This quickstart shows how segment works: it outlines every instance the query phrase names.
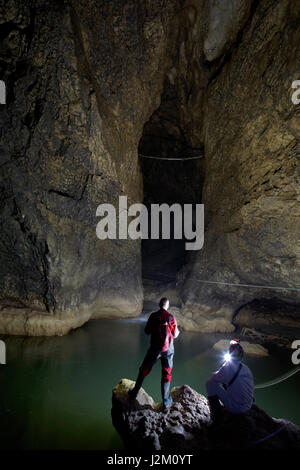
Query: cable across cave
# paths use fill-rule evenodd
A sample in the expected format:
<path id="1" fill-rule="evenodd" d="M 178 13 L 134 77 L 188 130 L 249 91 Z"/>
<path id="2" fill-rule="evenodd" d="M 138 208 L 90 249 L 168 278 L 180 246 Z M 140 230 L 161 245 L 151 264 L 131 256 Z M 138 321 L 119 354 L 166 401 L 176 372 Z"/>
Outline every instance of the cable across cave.
<path id="1" fill-rule="evenodd" d="M 287 287 L 279 286 L 272 286 L 258 285 L 248 284 L 232 283 L 221 281 L 216 281 L 197 279 L 191 279 L 197 282 L 204 283 L 215 284 L 226 285 L 236 287 L 240 287 L 259 288 L 268 289 L 279 290 L 300 291 L 300 288 Z M 174 281 L 174 277 L 165 274 L 160 272 L 156 272 L 156 274 L 164 277 Z"/>
<path id="2" fill-rule="evenodd" d="M 167 160 L 174 161 L 174 160 L 181 161 L 192 160 L 204 158 L 204 155 L 201 155 L 192 157 L 186 156 L 188 157 L 174 157 L 176 156 L 166 157 L 154 156 L 144 155 L 139 153 L 139 156 L 144 158 L 160 160 L 169 161 Z"/>
<path id="3" fill-rule="evenodd" d="M 213 281 L 205 280 L 195 279 L 195 281 L 205 283 L 217 284 L 233 286 L 241 287 L 260 288 L 264 289 L 283 290 L 296 291 L 300 291 L 300 288 L 296 288 L 277 286 L 272 286 L 258 285 L 246 284 L 232 283 L 220 281 Z"/>

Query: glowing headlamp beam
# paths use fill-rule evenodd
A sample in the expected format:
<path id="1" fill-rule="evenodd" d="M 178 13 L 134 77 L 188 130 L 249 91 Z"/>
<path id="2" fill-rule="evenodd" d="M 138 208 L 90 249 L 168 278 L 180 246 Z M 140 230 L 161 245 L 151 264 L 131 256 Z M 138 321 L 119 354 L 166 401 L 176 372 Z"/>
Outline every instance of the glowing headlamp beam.
<path id="1" fill-rule="evenodd" d="M 225 353 L 224 355 L 224 359 L 226 362 L 230 362 L 231 361 L 231 357 L 230 353 Z"/>

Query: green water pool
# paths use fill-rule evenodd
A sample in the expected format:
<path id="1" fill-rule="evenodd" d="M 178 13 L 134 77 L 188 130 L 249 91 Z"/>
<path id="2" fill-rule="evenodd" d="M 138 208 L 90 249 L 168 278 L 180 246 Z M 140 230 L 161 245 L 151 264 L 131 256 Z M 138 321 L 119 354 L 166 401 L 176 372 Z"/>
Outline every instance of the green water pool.
<path id="1" fill-rule="evenodd" d="M 145 322 L 141 320 L 92 320 L 82 327 L 63 337 L 34 338 L 22 337 L 2 337 L 6 344 L 6 364 L 0 366 L 0 412 L 1 418 L 0 449 L 123 449 L 122 442 L 112 425 L 110 412 L 112 389 L 121 378 L 126 377 L 135 380 L 139 366 L 148 346 L 149 339 L 143 332 Z M 204 335 L 188 332 L 182 332 L 176 341 L 172 386 L 187 384 L 201 393 L 205 393 L 205 382 L 212 371 L 217 369 L 222 361 L 221 354 L 212 349 L 212 345 L 219 339 L 220 335 Z M 257 390 L 255 395 L 257 404 L 273 416 L 289 419 L 300 425 L 300 409 L 299 402 L 300 372 L 282 383 L 263 390 Z M 247 364 L 253 372 L 256 383 L 268 381 L 293 368 L 290 357 L 271 357 L 245 358 Z M 144 383 L 144 388 L 156 401 L 160 401 L 160 364 L 157 364 Z"/>

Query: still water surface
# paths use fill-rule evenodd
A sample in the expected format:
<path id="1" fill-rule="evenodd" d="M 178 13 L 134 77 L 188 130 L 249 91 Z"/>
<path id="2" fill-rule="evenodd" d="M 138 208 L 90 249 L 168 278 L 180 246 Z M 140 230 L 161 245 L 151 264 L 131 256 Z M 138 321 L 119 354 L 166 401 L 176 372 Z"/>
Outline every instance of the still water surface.
<path id="1" fill-rule="evenodd" d="M 92 320 L 82 327 L 63 337 L 36 338 L 18 337 L 1 337 L 6 343 L 7 364 L 0 366 L 0 448 L 19 449 L 119 449 L 123 448 L 121 440 L 112 425 L 110 413 L 112 389 L 123 376 L 135 380 L 138 369 L 148 346 L 149 338 L 143 333 L 144 321 L 138 320 L 103 320 Z M 223 360 L 219 352 L 213 351 L 212 346 L 220 337 L 215 335 L 201 335 L 197 333 L 182 332 L 176 341 L 172 386 L 188 384 L 199 392 L 205 394 L 205 382 L 212 371 L 217 369 Z M 263 390 L 257 390 L 255 395 L 257 404 L 273 416 L 289 419 L 300 425 L 300 409 L 299 402 L 300 372 L 282 383 Z M 268 381 L 290 370 L 293 366 L 289 357 L 280 358 L 271 356 L 267 358 L 245 358 L 245 362 L 252 369 L 256 383 Z M 157 364 L 144 383 L 144 388 L 156 401 L 160 401 L 160 364 Z"/>

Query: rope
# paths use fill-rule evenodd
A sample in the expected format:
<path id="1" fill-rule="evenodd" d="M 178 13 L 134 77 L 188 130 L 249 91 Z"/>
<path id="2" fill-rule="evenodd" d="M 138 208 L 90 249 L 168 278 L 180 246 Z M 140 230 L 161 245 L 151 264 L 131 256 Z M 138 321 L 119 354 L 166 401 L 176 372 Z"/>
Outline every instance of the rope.
<path id="1" fill-rule="evenodd" d="M 194 279 L 195 281 L 203 283 L 214 284 L 226 285 L 230 286 L 256 288 L 268 289 L 279 290 L 300 291 L 300 288 L 285 287 L 279 286 L 274 286 L 256 285 L 250 284 L 232 283 L 221 281 L 202 280 L 198 279 Z M 160 272 L 155 271 L 155 275 L 157 275 L 162 276 L 169 279 L 174 281 L 176 280 L 175 276 L 170 276 Z"/>
<path id="2" fill-rule="evenodd" d="M 140 154 L 139 155 L 139 156 L 144 158 L 161 160 L 168 161 L 166 160 L 178 161 L 182 161 L 191 160 L 200 159 L 204 157 L 204 155 L 201 155 L 193 157 L 167 157 L 151 156 Z"/>
<path id="3" fill-rule="evenodd" d="M 245 284 L 233 283 L 218 281 L 214 281 L 204 280 L 194 279 L 198 282 L 216 284 L 220 284 L 225 285 L 242 287 L 259 288 L 268 289 L 283 290 L 300 291 L 300 288 L 294 288 L 278 286 L 272 286 Z"/>
<path id="4" fill-rule="evenodd" d="M 300 370 L 300 366 L 286 373 L 278 378 L 268 382 L 254 386 L 256 387 L 253 388 L 258 389 L 262 389 L 279 383 L 287 379 L 296 373 Z M 288 423 L 286 423 L 283 425 L 278 429 L 274 432 L 266 436 L 255 441 L 251 442 L 251 445 L 256 445 L 274 437 L 286 427 Z"/>
<path id="5" fill-rule="evenodd" d="M 251 445 L 255 445 L 265 441 L 275 436 L 280 432 L 286 427 L 288 423 L 286 423 L 283 425 L 278 429 L 274 432 L 266 436 L 265 437 L 252 442 L 251 441 Z"/>
<path id="6" fill-rule="evenodd" d="M 257 385 L 253 388 L 257 389 L 261 389 L 266 388 L 270 386 L 275 385 L 281 382 L 282 382 L 298 372 L 300 370 L 300 366 L 299 366 L 294 369 L 273 380 L 271 381 L 266 382 L 262 384 Z"/>

